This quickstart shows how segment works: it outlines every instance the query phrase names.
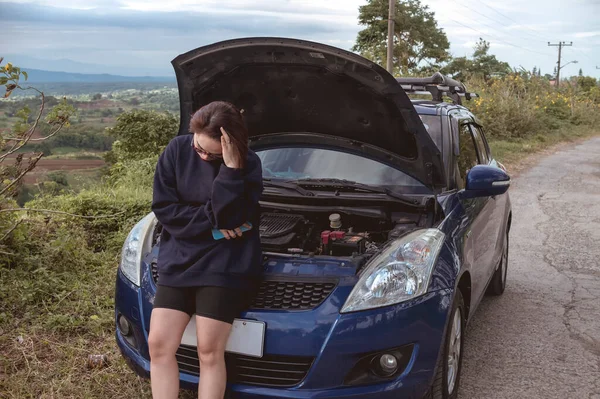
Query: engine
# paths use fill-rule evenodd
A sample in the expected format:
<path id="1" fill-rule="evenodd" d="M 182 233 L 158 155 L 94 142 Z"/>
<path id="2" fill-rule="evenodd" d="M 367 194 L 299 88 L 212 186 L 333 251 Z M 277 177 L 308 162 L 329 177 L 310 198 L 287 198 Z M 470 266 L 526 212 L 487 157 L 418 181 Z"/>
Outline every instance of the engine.
<path id="1" fill-rule="evenodd" d="M 279 252 L 284 249 L 288 252 L 303 252 L 303 249 L 308 245 L 315 226 L 307 220 L 301 215 L 281 213 L 261 213 L 259 232 L 260 230 L 261 244 L 264 250 L 268 251 Z"/>
<path id="2" fill-rule="evenodd" d="M 369 255 L 378 251 L 381 246 L 389 240 L 397 238 L 403 235 L 424 223 L 424 216 L 413 213 L 402 213 L 382 214 L 378 217 L 369 217 L 350 214 L 341 215 L 337 213 L 330 214 L 323 212 L 289 213 L 284 211 L 261 212 L 259 229 L 262 250 L 266 252 L 294 254 L 341 256 Z M 153 236 L 152 247 L 159 245 L 162 225 L 157 223 Z"/>
<path id="3" fill-rule="evenodd" d="M 361 255 L 376 252 L 381 245 L 390 238 L 401 234 L 408 229 L 414 228 L 416 220 L 394 225 L 384 220 L 347 215 L 343 217 L 339 214 L 310 213 L 306 215 L 274 212 L 262 212 L 259 229 L 263 251 L 270 252 L 296 254 L 308 254 L 338 256 L 348 256 Z"/>

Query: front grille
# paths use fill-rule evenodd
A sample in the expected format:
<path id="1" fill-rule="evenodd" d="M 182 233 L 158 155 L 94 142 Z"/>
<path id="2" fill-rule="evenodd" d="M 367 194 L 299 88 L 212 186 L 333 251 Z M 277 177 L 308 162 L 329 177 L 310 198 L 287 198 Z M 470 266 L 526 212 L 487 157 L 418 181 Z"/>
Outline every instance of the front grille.
<path id="1" fill-rule="evenodd" d="M 155 284 L 157 283 L 158 279 L 158 266 L 156 261 L 152 261 L 150 266 L 151 268 L 151 270 L 152 278 Z"/>
<path id="2" fill-rule="evenodd" d="M 262 282 L 259 288 L 258 293 L 251 306 L 251 309 L 276 309 L 305 310 L 312 309 L 320 305 L 329 295 L 335 287 L 335 283 L 331 282 L 312 282 L 282 281 L 269 281 L 267 280 Z"/>
<path id="3" fill-rule="evenodd" d="M 296 310 L 309 310 L 317 307 L 327 298 L 336 286 L 335 282 L 313 282 L 291 281 L 277 281 L 263 280 L 260 285 L 257 293 L 250 307 L 252 309 L 273 309 Z M 150 266 L 153 280 L 156 283 L 158 279 L 158 270 L 156 262 L 152 262 Z"/>
<path id="4" fill-rule="evenodd" d="M 273 355 L 266 355 L 261 358 L 256 358 L 226 353 L 226 358 L 228 381 L 232 383 L 273 387 L 292 387 L 297 385 L 303 380 L 312 364 L 314 358 L 310 357 L 304 357 Z M 197 376 L 200 374 L 198 354 L 195 347 L 185 345 L 181 345 L 176 352 L 176 356 L 180 371 L 189 374 Z"/>

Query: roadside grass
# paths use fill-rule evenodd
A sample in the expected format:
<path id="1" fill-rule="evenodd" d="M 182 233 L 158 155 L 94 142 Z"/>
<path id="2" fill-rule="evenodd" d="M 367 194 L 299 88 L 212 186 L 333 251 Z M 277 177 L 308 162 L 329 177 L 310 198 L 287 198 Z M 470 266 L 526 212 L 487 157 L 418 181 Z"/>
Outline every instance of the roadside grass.
<path id="1" fill-rule="evenodd" d="M 600 134 L 600 129 L 587 126 L 575 126 L 571 125 L 557 130 L 551 130 L 544 134 L 538 134 L 531 137 L 507 140 L 488 139 L 490 148 L 494 157 L 505 165 L 510 172 L 511 167 L 516 167 L 529 156 L 534 155 L 561 144 L 580 141 Z"/>

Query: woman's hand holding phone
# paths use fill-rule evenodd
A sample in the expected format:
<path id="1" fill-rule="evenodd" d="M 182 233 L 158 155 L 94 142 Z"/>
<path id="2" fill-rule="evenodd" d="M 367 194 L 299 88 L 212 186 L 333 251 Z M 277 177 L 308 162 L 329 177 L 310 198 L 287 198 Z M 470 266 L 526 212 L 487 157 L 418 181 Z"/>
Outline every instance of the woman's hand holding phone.
<path id="1" fill-rule="evenodd" d="M 242 237 L 243 233 L 244 232 L 252 229 L 252 225 L 248 222 L 235 229 L 231 230 L 224 229 L 218 230 L 217 229 L 213 230 L 213 238 L 218 239 L 224 238 L 228 240 L 237 238 L 238 237 Z"/>

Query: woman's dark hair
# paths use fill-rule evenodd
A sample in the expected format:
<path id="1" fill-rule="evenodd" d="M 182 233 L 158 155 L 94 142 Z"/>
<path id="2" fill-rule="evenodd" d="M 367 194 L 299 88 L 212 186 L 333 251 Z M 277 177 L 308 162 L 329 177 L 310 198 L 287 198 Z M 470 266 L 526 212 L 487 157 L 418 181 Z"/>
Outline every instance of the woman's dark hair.
<path id="1" fill-rule="evenodd" d="M 232 143 L 237 150 L 241 161 L 242 167 L 245 166 L 248 150 L 248 130 L 241 111 L 231 103 L 220 101 L 215 101 L 203 106 L 194 113 L 191 119 L 189 127 L 191 133 L 205 134 L 212 139 L 219 141 L 222 135 L 220 128 L 223 127 L 231 139 Z"/>

